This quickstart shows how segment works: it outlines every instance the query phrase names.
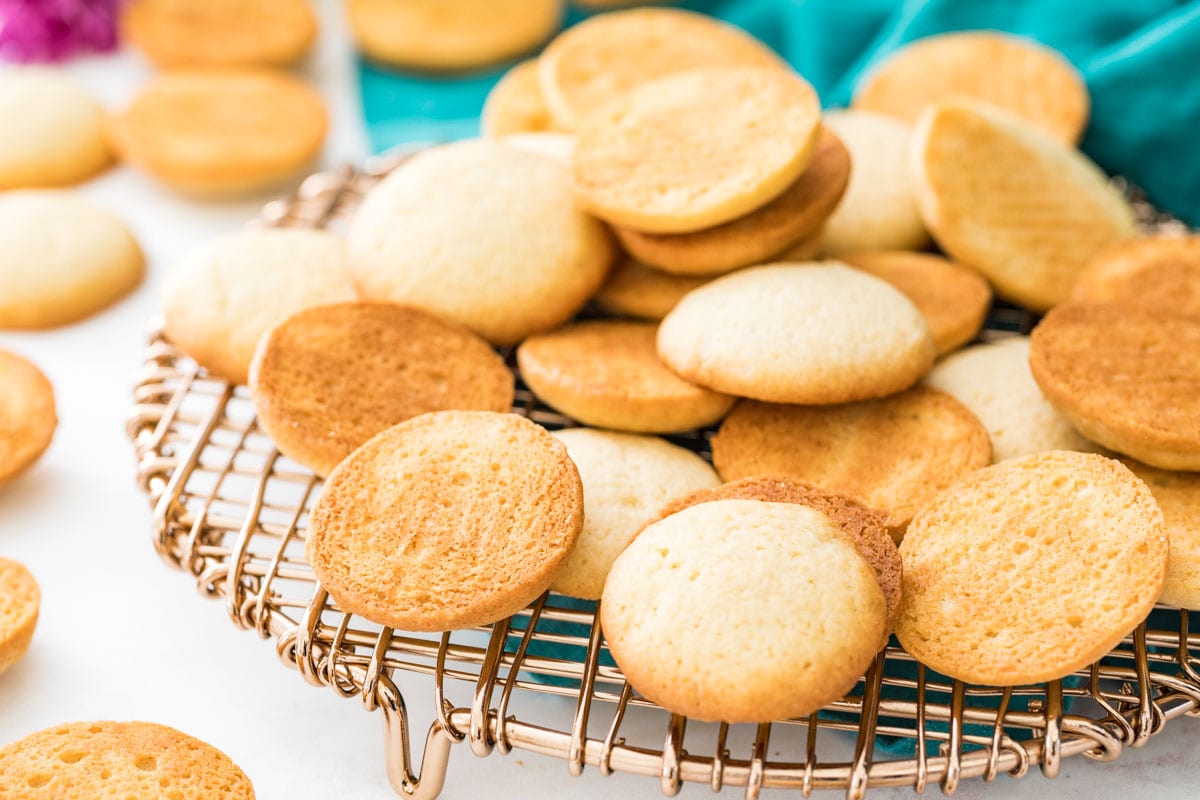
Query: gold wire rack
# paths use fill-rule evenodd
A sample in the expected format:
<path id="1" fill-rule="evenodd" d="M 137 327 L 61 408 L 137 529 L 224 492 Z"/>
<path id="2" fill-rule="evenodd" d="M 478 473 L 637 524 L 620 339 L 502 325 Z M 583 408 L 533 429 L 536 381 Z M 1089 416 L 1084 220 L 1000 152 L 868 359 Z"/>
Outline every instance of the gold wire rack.
<path id="1" fill-rule="evenodd" d="M 1126 746 L 1139 747 L 1177 716 L 1200 713 L 1200 634 L 1190 632 L 1188 611 L 1160 607 L 1103 660 L 1061 681 L 1002 689 L 967 685 L 927 670 L 894 644 L 885 648 L 851 694 L 810 717 L 756 725 L 700 725 L 661 709 L 638 695 L 609 658 L 594 608 L 549 593 L 511 619 L 473 630 L 428 635 L 394 631 L 340 611 L 316 581 L 304 558 L 307 517 L 321 481 L 282 456 L 256 424 L 247 389 L 214 379 L 172 347 L 157 329 L 152 331 L 127 430 L 136 450 L 138 483 L 152 502 L 154 545 L 167 564 L 192 575 L 203 595 L 222 600 L 233 623 L 273 641 L 279 658 L 308 681 L 382 712 L 388 781 L 405 798 L 434 798 L 441 792 L 452 746 L 465 741 L 476 755 L 524 750 L 564 759 L 573 776 L 592 766 L 605 776 L 619 770 L 657 778 L 663 794 L 675 795 L 685 783 L 743 787 L 747 799 L 764 789 L 841 790 L 850 798 L 862 798 L 870 787 L 908 786 L 919 792 L 934 784 L 950 795 L 963 779 L 1021 776 L 1037 765 L 1048 778 L 1058 775 L 1064 758 L 1081 754 L 1096 761 L 1115 760 Z M 334 227 L 403 156 L 309 177 L 292 198 L 267 205 L 258 225 Z M 420 754 L 410 733 L 410 715 L 396 681 L 400 671 L 427 675 L 432 721 Z M 539 403 L 518 378 L 514 411 L 552 429 L 574 423 Z M 989 320 L 987 335 L 1029 330 L 1033 318 L 1018 309 L 997 306 Z M 708 457 L 708 431 L 670 438 Z M 1172 225 L 1142 202 L 1138 212 L 1155 225 Z"/>

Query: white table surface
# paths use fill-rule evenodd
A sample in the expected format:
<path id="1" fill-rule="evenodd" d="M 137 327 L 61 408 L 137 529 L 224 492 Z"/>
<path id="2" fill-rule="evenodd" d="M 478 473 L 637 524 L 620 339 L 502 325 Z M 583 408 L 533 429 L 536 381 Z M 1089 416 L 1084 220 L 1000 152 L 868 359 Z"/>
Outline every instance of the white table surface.
<path id="1" fill-rule="evenodd" d="M 126 168 L 116 168 L 79 190 L 125 218 L 148 255 L 146 283 L 120 304 L 82 323 L 48 332 L 0 334 L 0 346 L 31 357 L 55 384 L 60 423 L 53 445 L 36 467 L 0 491 L 0 553 L 27 563 L 44 590 L 41 618 L 30 654 L 0 678 L 0 744 L 59 722 L 96 719 L 147 719 L 171 725 L 218 746 L 242 766 L 264 799 L 393 798 L 384 774 L 380 720 L 330 691 L 314 689 L 278 663 L 271 644 L 232 626 L 221 604 L 200 599 L 189 577 L 166 568 L 151 547 L 149 508 L 134 481 L 135 463 L 124 430 L 133 377 L 140 364 L 146 322 L 154 312 L 161 279 L 183 252 L 215 235 L 235 230 L 255 213 L 264 198 L 234 203 L 202 203 L 181 199 Z M 1067 760 L 1061 777 L 1050 783 L 1035 772 L 1019 782 L 1003 776 L 991 785 L 968 781 L 956 795 L 965 798 L 1061 797 L 1094 800 L 1193 797 L 1200 772 L 1200 724 L 1184 718 L 1140 751 L 1128 751 L 1114 764 L 1094 764 L 1080 758 Z M 563 762 L 526 753 L 477 759 L 464 745 L 453 751 L 444 797 L 659 797 L 657 781 L 626 775 L 603 778 L 593 769 L 574 780 Z M 325 93 L 333 123 L 324 164 L 360 160 L 367 152 L 344 27 L 330 3 L 323 7 L 324 36 L 305 70 Z M 76 61 L 70 68 L 108 107 L 120 108 L 151 72 L 134 54 Z M 432 712 L 432 693 L 425 677 L 405 676 L 409 706 L 424 720 Z M 872 791 L 872 798 L 911 797 L 909 790 Z M 708 788 L 688 785 L 683 796 L 708 796 Z"/>

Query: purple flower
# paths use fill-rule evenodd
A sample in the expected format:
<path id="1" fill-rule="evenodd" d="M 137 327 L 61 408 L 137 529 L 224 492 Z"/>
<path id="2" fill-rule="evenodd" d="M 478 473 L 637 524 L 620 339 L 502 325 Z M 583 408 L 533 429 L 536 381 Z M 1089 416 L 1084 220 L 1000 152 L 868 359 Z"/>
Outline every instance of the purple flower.
<path id="1" fill-rule="evenodd" d="M 59 61 L 81 52 L 105 51 L 115 48 L 117 39 L 116 24 L 117 8 L 123 0 L 0 0 L 0 60 L 24 62 Z"/>

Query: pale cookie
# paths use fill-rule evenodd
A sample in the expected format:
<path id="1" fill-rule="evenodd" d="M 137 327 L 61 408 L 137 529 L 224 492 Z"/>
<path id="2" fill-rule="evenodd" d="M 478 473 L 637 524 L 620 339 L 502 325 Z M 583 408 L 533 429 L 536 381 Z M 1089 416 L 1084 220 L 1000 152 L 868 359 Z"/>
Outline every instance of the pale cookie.
<path id="1" fill-rule="evenodd" d="M 318 156 L 327 128 L 327 114 L 320 96 L 307 84 L 285 72 L 261 69 L 189 69 L 160 74 L 145 87 L 115 124 L 115 134 L 126 159 L 152 176 L 181 191 L 204 195 L 228 195 L 265 189 L 289 179 Z"/>
<path id="2" fill-rule="evenodd" d="M 999 462 L 1026 455 L 1053 450 L 1092 452 L 1099 450 L 1098 446 L 1084 438 L 1046 399 L 1034 379 L 1029 366 L 1030 341 L 1028 337 L 1016 336 L 995 343 L 975 345 L 952 355 L 937 364 L 924 380 L 927 385 L 952 395 L 975 415 L 987 430 L 992 443 L 994 461 Z"/>
<path id="3" fill-rule="evenodd" d="M 653 233 L 686 233 L 716 226 L 752 212 L 782 194 L 809 166 L 820 130 L 820 109 L 815 91 L 799 76 L 773 67 L 707 68 L 674 75 L 640 86 L 585 117 L 577 129 L 574 168 L 575 188 L 583 204 L 598 216 L 615 225 Z"/>
<path id="4" fill-rule="evenodd" d="M 551 131 L 552 123 L 542 97 L 537 75 L 537 60 L 529 60 L 512 67 L 489 92 L 482 109 L 480 123 L 482 136 L 497 137 L 515 133 Z"/>
<path id="5" fill-rule="evenodd" d="M 513 344 L 530 335 L 557 327 L 576 313 L 604 281 L 613 258 L 613 246 L 603 225 L 577 207 L 566 168 L 548 157 L 522 151 L 492 140 L 470 140 L 433 148 L 401 166 L 370 192 L 351 223 L 349 237 L 351 274 L 364 297 L 413 305 L 470 328 L 495 344 Z"/>
<path id="6" fill-rule="evenodd" d="M 823 123 L 840 138 L 850 152 L 852 167 L 849 183 L 839 204 L 825 222 L 823 252 L 832 256 L 863 250 L 916 250 L 924 248 L 930 240 L 918 210 L 908 163 L 912 132 L 908 124 L 888 116 L 865 111 L 844 110 L 827 113 Z"/>
<path id="7" fill-rule="evenodd" d="M 790 503 L 767 503 L 751 500 L 722 500 L 695 505 L 645 528 L 613 564 L 600 604 L 600 618 L 608 646 L 624 675 L 640 694 L 672 712 L 707 721 L 758 722 L 808 715 L 846 694 L 872 662 L 882 640 L 886 619 L 885 602 L 874 572 L 835 523 L 819 511 Z"/>
<path id="8" fill-rule="evenodd" d="M 539 400 L 586 425 L 644 433 L 670 433 L 708 426 L 723 418 L 735 399 L 687 382 L 668 369 L 658 358 L 655 346 L 656 326 L 650 323 L 601 320 L 580 322 L 549 333 L 530 337 L 517 349 L 517 358 L 523 379 Z"/>
<path id="9" fill-rule="evenodd" d="M 1170 551 L 1165 582 L 1159 602 L 1169 605 L 1189 609 L 1200 609 L 1200 474 L 1159 470 L 1129 459 L 1123 461 L 1149 488 L 1162 512 L 1170 546 Z"/>
<path id="10" fill-rule="evenodd" d="M 1088 439 L 1158 468 L 1173 470 L 1200 470 L 1200 318 L 1114 305 L 1067 305 L 1051 311 L 1032 333 L 1030 360 L 1032 374 L 1048 400 Z"/>
<path id="11" fill-rule="evenodd" d="M 840 264 L 775 264 L 748 268 L 710 282 L 687 294 L 663 321 L 658 331 L 657 352 L 666 365 L 687 380 L 724 393 L 774 402 L 829 404 L 884 396 L 903 390 L 917 381 L 932 365 L 935 349 L 923 316 L 903 294 L 882 280 Z"/>
<path id="12" fill-rule="evenodd" d="M 539 132 L 515 133 L 500 137 L 500 141 L 511 147 L 550 158 L 561 164 L 564 168 L 569 169 L 573 158 L 574 146 L 574 137 L 568 134 L 549 131 Z"/>
<path id="13" fill-rule="evenodd" d="M 30 572 L 20 563 L 0 557 L 0 674 L 22 658 L 29 649 L 38 620 L 41 595 L 39 586 Z M 4 774 L 0 768 L 0 778 Z"/>
<path id="14" fill-rule="evenodd" d="M 112 158 L 106 135 L 103 111 L 66 73 L 45 68 L 23 67 L 6 69 L 0 76 L 0 169 L 0 190 L 33 187 L 61 186 L 77 183 L 93 176 L 109 164 Z"/>
<path id="15" fill-rule="evenodd" d="M 987 276 L 998 294 L 1041 312 L 1067 299 L 1077 279 L 1091 258 L 1103 248 L 1134 235 L 1136 229 L 1131 207 L 1096 165 L 1069 145 L 999 109 L 965 101 L 946 101 L 928 109 L 914 130 L 912 164 L 918 204 L 924 221 L 947 255 Z"/>
<path id="16" fill-rule="evenodd" d="M 559 27 L 563 13 L 564 0 L 347 0 L 345 5 L 348 21 L 356 43 L 369 58 L 389 65 L 430 70 L 457 70 L 481 67 L 517 56 L 533 49 L 548 39 Z"/>
<path id="17" fill-rule="evenodd" d="M 613 229 L 625 250 L 640 261 L 668 272 L 686 275 L 723 273 L 744 266 L 761 263 L 800 241 L 816 234 L 841 198 L 850 175 L 850 155 L 836 136 L 824 129 L 819 138 L 810 164 L 799 178 L 774 200 L 746 215 L 720 225 L 691 233 L 673 234 L 650 234 L 623 227 Z"/>
<path id="18" fill-rule="evenodd" d="M 323 477 L 360 445 L 384 429 L 429 411 L 455 410 L 511 411 L 514 393 L 514 377 L 498 354 L 483 340 L 459 326 L 442 321 L 417 309 L 386 303 L 362 302 L 317 306 L 297 312 L 267 332 L 260 340 L 250 371 L 249 383 L 259 424 L 271 437 L 280 451 Z"/>
<path id="19" fill-rule="evenodd" d="M 593 299 L 600 306 L 614 313 L 649 320 L 661 320 L 687 293 L 709 281 L 708 277 L 700 276 L 674 275 L 651 268 L 627 257 L 621 259 Z"/>
<path id="20" fill-rule="evenodd" d="M 312 45 L 317 33 L 317 20 L 308 0 L 133 0 L 121 6 L 121 28 L 123 37 L 159 68 L 253 66 L 285 66 L 301 59 Z"/>
<path id="21" fill-rule="evenodd" d="M 655 437 L 580 428 L 575 428 L 552 433 L 566 446 L 568 454 L 579 472 L 584 492 L 584 524 L 575 548 L 551 582 L 551 589 L 561 594 L 589 600 L 599 600 L 612 563 L 662 506 L 680 496 L 719 485 L 720 480 L 709 464 L 693 452 Z"/>
<path id="22" fill-rule="evenodd" d="M 0 350 L 0 486 L 34 463 L 47 449 L 53 437 L 57 424 L 53 386 L 43 373 L 33 364 L 20 356 Z"/>
<path id="23" fill-rule="evenodd" d="M 476 411 L 443 411 L 422 415 L 382 432 L 357 450 L 332 472 L 312 513 L 306 555 L 318 579 L 342 610 L 403 631 L 441 631 L 485 625 L 514 614 L 545 592 L 573 549 L 583 524 L 583 498 L 580 478 L 564 446 L 541 427 L 518 415 Z"/>
<path id="24" fill-rule="evenodd" d="M 911 523 L 900 549 L 904 565 L 902 610 L 895 632 L 907 652 L 931 669 L 970 683 L 1007 686 L 1057 680 L 1103 657 L 1146 617 L 1162 590 L 1168 559 L 1168 541 L 1161 512 L 1147 487 L 1119 462 L 1094 454 L 1054 451 L 1020 458 L 980 470 L 941 494 Z"/>
<path id="25" fill-rule="evenodd" d="M 1171 237 L 1161 236 L 1133 239 L 1102 250 L 1091 259 L 1075 284 L 1071 298 L 1074 302 L 1115 303 L 1137 306 L 1150 311 L 1166 310 L 1176 313 L 1200 316 L 1200 235 Z"/>
<path id="26" fill-rule="evenodd" d="M 936 35 L 910 44 L 893 53 L 862 79 L 853 98 L 853 107 L 886 113 L 914 123 L 927 106 L 951 97 L 970 98 L 1004 108 L 1070 145 L 1079 141 L 1088 122 L 1090 100 L 1082 75 L 1059 53 L 1033 41 L 991 31 L 971 31 Z"/>
<path id="27" fill-rule="evenodd" d="M 968 409 L 947 394 L 921 386 L 880 400 L 833 406 L 795 406 L 743 401 L 730 413 L 711 442 L 714 464 L 725 481 L 758 475 L 788 475 L 834 492 L 849 495 L 884 513 L 888 527 L 898 536 L 911 519 L 937 492 L 991 462 L 992 453 L 987 431 Z"/>
<path id="28" fill-rule="evenodd" d="M 871 251 L 844 254 L 840 259 L 851 266 L 885 280 L 906 295 L 924 316 L 939 356 L 957 349 L 974 338 L 982 327 L 991 303 L 991 292 L 987 282 L 976 273 L 942 257 L 932 254 L 901 251 Z"/>
<path id="29" fill-rule="evenodd" d="M 739 29 L 708 16 L 679 9 L 643 8 L 595 16 L 575 25 L 556 37 L 539 57 L 539 78 L 544 99 L 557 127 L 572 131 L 584 116 L 641 85 L 679 72 L 707 68 L 725 69 L 740 66 L 760 66 L 788 70 L 788 65 L 766 46 Z"/>
<path id="30" fill-rule="evenodd" d="M 105 800 L 121 798 L 188 800 L 254 800 L 255 794 L 249 779 L 229 757 L 213 746 L 164 725 L 147 722 L 102 721 L 67 723 L 33 733 L 0 749 L 0 785 L 14 791 L 13 800 Z"/>
<path id="31" fill-rule="evenodd" d="M 355 299 L 355 290 L 346 272 L 345 244 L 338 235 L 322 231 L 298 229 L 257 229 L 222 237 L 188 255 L 169 275 L 161 303 L 167 337 L 212 374 L 237 383 L 246 383 L 254 351 L 263 333 L 303 308 Z"/>
<path id="32" fill-rule="evenodd" d="M 63 325 L 83 319 L 110 305 L 133 290 L 141 282 L 145 269 L 143 253 L 125 225 L 109 212 L 65 191 L 43 190 L 22 190 L 0 193 L 0 328 L 36 329 Z"/>

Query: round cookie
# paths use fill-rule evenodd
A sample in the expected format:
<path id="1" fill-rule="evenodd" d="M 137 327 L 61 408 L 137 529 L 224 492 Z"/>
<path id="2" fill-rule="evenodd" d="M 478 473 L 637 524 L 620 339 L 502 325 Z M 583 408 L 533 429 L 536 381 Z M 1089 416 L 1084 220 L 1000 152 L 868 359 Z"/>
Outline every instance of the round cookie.
<path id="1" fill-rule="evenodd" d="M 43 373 L 33 364 L 20 356 L 0 350 L 0 486 L 22 472 L 39 458 L 49 446 L 57 425 L 53 386 Z"/>
<path id="2" fill-rule="evenodd" d="M 566 30 L 549 44 L 539 58 L 538 74 L 543 96 L 557 128 L 572 131 L 584 116 L 639 86 L 675 73 L 704 68 L 725 69 L 740 66 L 761 66 L 789 70 L 785 62 L 763 44 L 741 30 L 705 15 L 672 8 L 642 8 L 590 17 Z"/>
<path id="3" fill-rule="evenodd" d="M 29 570 L 18 562 L 0 558 L 0 675 L 21 659 L 29 649 L 38 619 L 41 595 L 39 586 Z M 0 768 L 0 777 L 4 772 Z"/>
<path id="4" fill-rule="evenodd" d="M 550 37 L 559 26 L 563 15 L 563 0 L 346 0 L 345 8 L 350 27 L 357 45 L 369 58 L 389 65 L 428 70 L 460 70 L 480 67 L 512 58 L 533 49 Z"/>
<path id="5" fill-rule="evenodd" d="M 914 123 L 926 107 L 949 97 L 967 97 L 1006 109 L 1068 144 L 1075 144 L 1081 137 L 1089 119 L 1090 99 L 1081 74 L 1058 52 L 1030 40 L 991 31 L 968 31 L 930 36 L 895 51 L 862 79 L 854 96 L 852 107 L 886 113 Z"/>
<path id="6" fill-rule="evenodd" d="M 826 407 L 781 405 L 744 401 L 734 408 L 711 441 L 714 466 L 725 481 L 760 475 L 787 475 L 835 492 L 849 495 L 884 513 L 888 527 L 897 535 L 937 492 L 991 462 L 991 447 L 987 432 L 973 414 L 951 396 L 920 385 L 906 392 L 878 400 Z"/>
<path id="7" fill-rule="evenodd" d="M 874 572 L 834 522 L 818 511 L 791 503 L 767 503 L 750 500 L 722 500 L 693 506 L 646 527 L 613 564 L 601 601 L 600 616 L 608 647 L 625 676 L 639 693 L 672 712 L 707 721 L 759 722 L 807 715 L 848 692 L 871 663 L 879 647 L 885 624 L 885 603 Z"/>
<path id="8" fill-rule="evenodd" d="M 1148 486 L 1163 514 L 1166 531 L 1170 544 L 1166 578 L 1159 602 L 1187 609 L 1200 609 L 1200 474 L 1159 470 L 1129 459 L 1122 462 Z"/>
<path id="9" fill-rule="evenodd" d="M 550 131 L 541 132 L 514 133 L 500 137 L 500 141 L 506 145 L 524 151 L 548 157 L 569 169 L 573 158 L 574 146 L 574 136 Z"/>
<path id="10" fill-rule="evenodd" d="M 381 432 L 332 471 L 312 512 L 306 554 L 317 578 L 343 610 L 402 631 L 442 631 L 488 624 L 517 612 L 545 591 L 572 551 L 583 524 L 583 495 L 579 476 L 563 445 L 541 427 L 519 415 L 477 411 L 441 411 L 422 415 Z"/>
<path id="11" fill-rule="evenodd" d="M 229 757 L 211 745 L 166 726 L 148 722 L 99 721 L 61 724 L 29 735 L 0 749 L 0 785 L 20 790 L 19 800 L 99 800 L 103 798 L 171 798 L 175 800 L 254 800 L 255 794 L 249 779 Z"/>
<path id="12" fill-rule="evenodd" d="M 774 67 L 737 67 L 721 69 L 709 68 L 674 75 L 644 84 L 588 115 L 578 126 L 574 162 L 575 189 L 582 203 L 596 215 L 615 225 L 653 233 L 686 233 L 716 226 L 747 214 L 776 198 L 801 176 L 810 163 L 820 129 L 820 111 L 816 93 L 801 77 Z"/>
<path id="13" fill-rule="evenodd" d="M 925 317 L 939 357 L 957 349 L 974 338 L 982 327 L 991 303 L 991 292 L 987 282 L 976 273 L 937 255 L 902 251 L 873 251 L 844 254 L 839 260 L 886 281 L 906 295 Z"/>
<path id="14" fill-rule="evenodd" d="M 524 341 L 517 350 L 517 360 L 524 380 L 537 397 L 548 405 L 587 425 L 643 433 L 672 433 L 710 425 L 725 416 L 735 399 L 690 383 L 676 375 L 659 360 L 655 347 L 656 326 L 650 323 L 609 320 L 583 321 Z"/>
<path id="15" fill-rule="evenodd" d="M 121 7 L 121 28 L 123 37 L 159 68 L 285 66 L 299 60 L 310 48 L 317 34 L 317 20 L 307 0 L 132 0 Z"/>
<path id="16" fill-rule="evenodd" d="M 561 594 L 591 600 L 600 599 L 611 564 L 661 507 L 669 501 L 697 490 L 708 490 L 721 483 L 712 467 L 694 452 L 655 437 L 581 428 L 573 428 L 552 433 L 566 446 L 568 454 L 578 470 L 584 491 L 584 524 L 574 550 L 552 580 L 550 589 Z"/>
<path id="17" fill-rule="evenodd" d="M 1149 310 L 1169 309 L 1174 313 L 1200 316 L 1200 235 L 1171 237 L 1161 236 L 1139 238 L 1116 244 L 1097 253 L 1087 265 L 1075 284 L 1071 297 L 1073 302 L 1114 303 L 1137 306 Z"/>
<path id="18" fill-rule="evenodd" d="M 371 191 L 351 223 L 349 237 L 351 273 L 363 297 L 413 305 L 466 326 L 495 344 L 513 344 L 534 333 L 552 329 L 573 316 L 602 283 L 613 259 L 613 247 L 603 225 L 577 208 L 566 169 L 554 160 L 489 140 L 469 140 L 433 148 L 405 163 Z"/>
<path id="19" fill-rule="evenodd" d="M 775 264 L 745 269 L 710 282 L 687 294 L 660 324 L 657 343 L 659 357 L 674 371 L 687 380 L 729 394 L 775 402 L 819 404 L 840 403 L 894 394 L 914 384 L 932 365 L 935 349 L 925 320 L 908 298 L 882 280 L 840 264 Z"/>
<path id="20" fill-rule="evenodd" d="M 488 137 L 497 137 L 516 133 L 551 131 L 552 123 L 542 97 L 537 75 L 537 60 L 527 60 L 512 67 L 489 92 L 482 109 L 480 123 L 482 135 Z"/>
<path id="21" fill-rule="evenodd" d="M 1148 488 L 1120 463 L 1098 455 L 1056 451 L 1023 457 L 978 471 L 940 495 L 914 519 L 900 548 L 904 565 L 902 609 L 895 633 L 907 652 L 931 669 L 970 683 L 1007 686 L 1056 680 L 1099 660 L 1148 615 L 1162 589 L 1168 560 L 1168 541 L 1161 514 Z"/>
<path id="22" fill-rule="evenodd" d="M 842 197 L 850 175 L 850 154 L 833 133 L 823 130 L 818 140 L 810 165 L 784 192 L 770 202 L 746 215 L 720 225 L 691 233 L 673 234 L 653 234 L 617 226 L 614 231 L 626 251 L 648 265 L 673 273 L 685 275 L 714 274 L 765 261 L 792 245 L 816 233 Z"/>
<path id="23" fill-rule="evenodd" d="M 1150 465 L 1168 470 L 1200 470 L 1200 343 L 1200 319 L 1118 305 L 1064 305 L 1049 312 L 1031 335 L 1030 366 L 1034 377 L 1047 399 L 1087 438 Z"/>
<path id="24" fill-rule="evenodd" d="M 270 435 L 282 453 L 324 476 L 359 446 L 384 429 L 426 412 L 457 409 L 503 412 L 512 409 L 514 378 L 502 359 L 486 342 L 464 329 L 412 308 L 386 303 L 362 302 L 311 307 L 294 314 L 262 336 L 250 369 L 249 383 L 260 427 Z"/>
<path id="25" fill-rule="evenodd" d="M 960 99 L 932 106 L 923 115 L 915 128 L 911 162 L 921 216 L 943 250 L 953 259 L 984 274 L 1000 295 L 1038 312 L 1067 300 L 1078 277 L 1095 253 L 1136 233 L 1132 208 L 1095 164 L 1070 146 L 1005 111 Z"/>
<path id="26" fill-rule="evenodd" d="M 63 186 L 80 182 L 95 175 L 111 162 L 111 154 L 106 135 L 104 112 L 65 72 L 39 67 L 21 67 L 6 69 L 0 84 L 0 148 L 0 191 L 19 188 Z"/>
<path id="27" fill-rule="evenodd" d="M 912 131 L 906 123 L 886 115 L 856 110 L 844 110 L 827 113 L 822 122 L 840 138 L 850 153 L 852 168 L 848 185 L 840 203 L 825 222 L 823 252 L 831 256 L 863 250 L 918 250 L 928 246 L 929 237 L 918 211 L 908 163 Z"/>
<path id="28" fill-rule="evenodd" d="M 260 69 L 189 69 L 160 74 L 143 89 L 113 127 L 125 159 L 140 169 L 178 190 L 201 195 L 228 195 L 266 189 L 290 178 L 318 156 L 327 128 L 327 114 L 319 94 L 301 80 L 283 71 Z"/>
<path id="29" fill-rule="evenodd" d="M 211 373 L 236 383 L 246 383 L 255 348 L 264 333 L 294 313 L 310 306 L 354 300 L 356 292 L 347 274 L 345 244 L 339 236 L 323 231 L 299 229 L 255 229 L 219 238 L 187 256 L 170 274 L 160 303 L 168 338 Z"/>
<path id="30" fill-rule="evenodd" d="M 711 279 L 705 276 L 674 275 L 651 268 L 627 257 L 621 259 L 593 299 L 598 305 L 614 313 L 650 320 L 661 320 L 689 292 Z"/>
<path id="31" fill-rule="evenodd" d="M 141 282 L 146 266 L 138 244 L 121 221 L 107 211 L 62 190 L 19 190 L 0 193 L 0 328 L 40 329 L 73 323 L 108 306 L 134 289 Z"/>

